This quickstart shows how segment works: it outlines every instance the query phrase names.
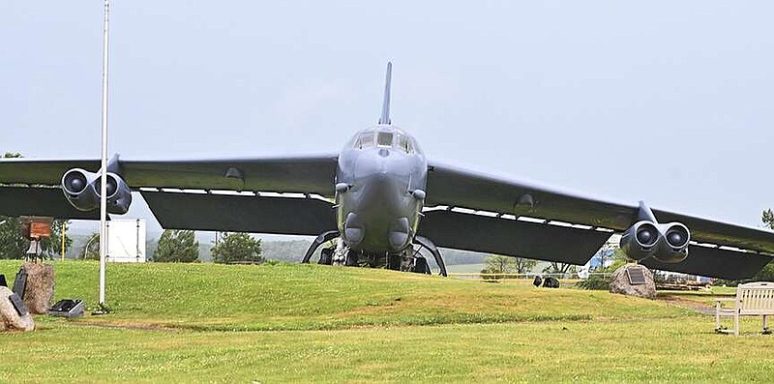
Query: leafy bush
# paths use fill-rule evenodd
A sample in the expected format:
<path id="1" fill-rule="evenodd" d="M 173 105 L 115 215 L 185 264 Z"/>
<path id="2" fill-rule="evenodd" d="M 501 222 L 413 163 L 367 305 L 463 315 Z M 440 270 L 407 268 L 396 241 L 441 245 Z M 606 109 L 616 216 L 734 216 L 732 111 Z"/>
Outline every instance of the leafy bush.
<path id="1" fill-rule="evenodd" d="M 609 278 L 605 275 L 593 274 L 586 279 L 578 282 L 576 286 L 583 289 L 594 290 L 610 290 L 610 283 Z"/>

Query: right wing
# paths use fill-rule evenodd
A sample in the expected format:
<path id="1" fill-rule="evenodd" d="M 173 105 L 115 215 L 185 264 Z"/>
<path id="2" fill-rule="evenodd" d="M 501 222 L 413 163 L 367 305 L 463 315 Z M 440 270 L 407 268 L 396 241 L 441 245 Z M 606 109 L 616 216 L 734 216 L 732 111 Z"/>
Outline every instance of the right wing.
<path id="1" fill-rule="evenodd" d="M 435 164 L 431 164 L 428 173 L 426 206 L 431 207 L 419 229 L 438 245 L 470 250 L 578 264 L 583 264 L 589 260 L 604 242 L 598 232 L 606 231 L 608 236 L 613 232 L 623 232 L 638 220 L 638 206 L 605 201 L 514 180 L 509 180 Z M 692 241 L 687 260 L 674 264 L 660 263 L 651 259 L 642 260 L 643 264 L 659 269 L 711 276 L 734 278 L 750 277 L 771 261 L 774 254 L 774 232 L 746 227 L 659 210 L 652 210 L 660 222 L 678 221 L 690 228 Z"/>

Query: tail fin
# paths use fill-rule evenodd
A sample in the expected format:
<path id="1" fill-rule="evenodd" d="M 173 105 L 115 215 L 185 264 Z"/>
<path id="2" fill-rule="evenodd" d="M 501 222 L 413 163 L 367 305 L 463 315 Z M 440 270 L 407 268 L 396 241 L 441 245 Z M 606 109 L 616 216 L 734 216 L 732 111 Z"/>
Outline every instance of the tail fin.
<path id="1" fill-rule="evenodd" d="M 391 81 L 391 77 L 392 63 L 388 61 L 387 65 L 385 85 L 383 106 L 382 109 L 382 113 L 380 118 L 378 124 L 391 124 L 390 115 L 389 117 L 390 107 L 390 97 Z"/>

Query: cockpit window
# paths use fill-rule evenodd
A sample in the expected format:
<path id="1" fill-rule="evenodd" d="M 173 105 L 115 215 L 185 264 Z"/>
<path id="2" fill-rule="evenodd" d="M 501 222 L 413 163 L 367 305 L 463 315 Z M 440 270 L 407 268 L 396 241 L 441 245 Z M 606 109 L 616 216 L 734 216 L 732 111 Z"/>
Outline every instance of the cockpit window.
<path id="1" fill-rule="evenodd" d="M 382 146 L 391 147 L 393 143 L 393 134 L 390 132 L 379 132 L 377 138 L 377 144 L 378 146 Z"/>
<path id="2" fill-rule="evenodd" d="M 374 132 L 362 132 L 356 141 L 354 146 L 357 148 L 361 149 L 370 147 L 374 146 Z"/>
<path id="3" fill-rule="evenodd" d="M 404 135 L 399 135 L 398 140 L 398 148 L 407 153 L 413 153 L 413 149 L 412 146 L 411 141 L 408 136 Z"/>
<path id="4" fill-rule="evenodd" d="M 399 130 L 389 131 L 382 131 L 377 129 L 375 130 L 368 130 L 362 131 L 352 137 L 350 141 L 347 145 L 349 148 L 360 149 L 372 148 L 377 146 L 383 148 L 391 148 L 411 155 L 416 154 L 421 154 L 422 152 L 417 143 L 413 137 Z"/>

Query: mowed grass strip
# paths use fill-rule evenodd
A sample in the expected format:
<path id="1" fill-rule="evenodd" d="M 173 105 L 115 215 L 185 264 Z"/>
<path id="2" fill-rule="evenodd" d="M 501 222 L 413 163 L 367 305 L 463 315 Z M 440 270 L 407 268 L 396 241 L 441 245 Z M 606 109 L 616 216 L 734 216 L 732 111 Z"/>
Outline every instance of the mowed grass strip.
<path id="1" fill-rule="evenodd" d="M 694 317 L 684 319 L 665 319 L 523 322 L 503 324 L 448 325 L 424 327 L 378 327 L 329 331 L 225 332 L 174 330 L 159 331 L 103 328 L 59 321 L 45 321 L 42 329 L 33 333 L 0 335 L 0 382 L 250 382 L 273 383 L 296 382 L 428 382 L 582 382 L 586 383 L 691 382 L 770 383 L 774 373 L 774 359 L 771 336 L 751 335 L 736 337 L 713 334 L 710 317 Z M 755 325 L 746 320 L 744 326 L 750 329 Z"/>
<path id="2" fill-rule="evenodd" d="M 86 316 L 80 323 L 142 327 L 166 327 L 199 330 L 319 330 L 374 326 L 424 325 L 560 320 L 671 318 L 689 316 L 691 311 L 661 302 L 575 289 L 536 289 L 526 281 L 510 281 L 497 284 L 379 270 L 293 264 L 265 265 L 237 265 L 148 263 L 144 264 L 109 264 L 107 272 L 107 299 L 114 313 L 101 317 Z M 97 301 L 97 279 L 98 263 L 85 261 L 55 262 L 57 298 L 84 298 L 92 308 Z M 17 261 L 1 261 L 0 271 L 12 276 L 21 264 Z"/>

